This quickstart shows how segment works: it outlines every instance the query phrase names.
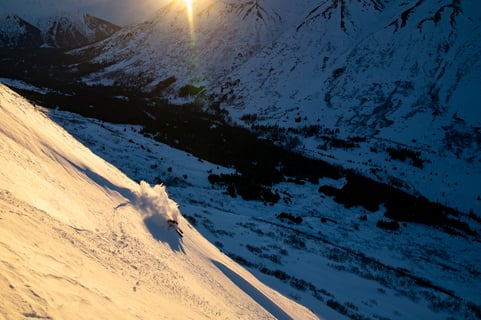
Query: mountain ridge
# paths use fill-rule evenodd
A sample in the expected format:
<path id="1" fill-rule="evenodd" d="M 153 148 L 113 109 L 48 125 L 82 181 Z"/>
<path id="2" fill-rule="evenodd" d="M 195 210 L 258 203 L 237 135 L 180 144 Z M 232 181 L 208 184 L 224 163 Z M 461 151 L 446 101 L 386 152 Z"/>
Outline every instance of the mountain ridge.
<path id="1" fill-rule="evenodd" d="M 134 86 L 138 86 L 134 79 L 140 79 L 140 87 L 152 90 L 160 82 L 172 76 L 179 82 L 173 84 L 174 92 L 183 86 L 189 84 L 197 86 L 209 86 L 255 55 L 262 47 L 273 42 L 287 28 L 296 24 L 299 13 L 304 13 L 303 6 L 295 5 L 287 1 L 271 3 L 260 1 L 222 1 L 218 2 L 200 1 L 193 1 L 192 27 L 189 25 L 188 8 L 184 2 L 171 1 L 158 11 L 155 18 L 147 22 L 124 28 L 120 33 L 109 39 L 92 47 L 75 52 L 82 55 L 91 51 L 97 52 L 91 62 L 98 63 L 107 63 L 108 67 L 85 78 L 88 83 L 103 83 L 116 81 L 128 86 L 130 80 Z M 279 10 L 289 8 L 289 14 L 280 15 Z"/>

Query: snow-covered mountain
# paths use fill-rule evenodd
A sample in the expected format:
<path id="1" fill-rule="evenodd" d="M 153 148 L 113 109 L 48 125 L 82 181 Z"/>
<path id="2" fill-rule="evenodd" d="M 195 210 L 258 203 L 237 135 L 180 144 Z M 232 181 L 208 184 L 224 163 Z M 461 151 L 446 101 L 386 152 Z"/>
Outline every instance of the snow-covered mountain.
<path id="1" fill-rule="evenodd" d="M 481 12 L 478 2 L 470 0 L 408 1 L 336 1 L 319 3 L 307 0 L 299 2 L 259 0 L 255 1 L 193 1 L 191 18 L 187 3 L 174 1 L 159 11 L 156 18 L 148 22 L 125 28 L 113 37 L 95 47 L 101 53 L 92 61 L 111 65 L 105 69 L 91 76 L 87 81 L 105 83 L 109 79 L 113 82 L 153 89 L 156 85 L 165 86 L 165 79 L 176 79 L 171 87 L 178 89 L 186 84 L 208 87 L 210 92 L 227 93 L 225 107 L 239 110 L 239 117 L 256 113 L 258 122 L 288 126 L 322 125 L 331 129 L 342 128 L 345 136 L 353 135 L 373 136 L 383 130 L 383 135 L 400 135 L 428 143 L 419 130 L 414 132 L 410 129 L 419 123 L 434 122 L 436 127 L 450 126 L 454 115 L 477 127 L 481 126 L 481 119 L 477 110 L 477 85 L 481 72 L 480 58 Z M 441 131 L 434 140 L 443 139 Z M 306 120 L 293 123 L 299 117 Z"/>
<path id="2" fill-rule="evenodd" d="M 239 84 L 233 88 L 237 98 L 230 105 L 242 108 L 243 113 L 251 112 L 260 115 L 259 120 L 266 118 L 266 122 L 293 125 L 291 120 L 297 116 L 308 119 L 297 126 L 320 123 L 330 128 L 341 128 L 348 135 L 401 137 L 426 141 L 423 130 L 412 130 L 420 124 L 427 125 L 433 123 L 438 127 L 449 124 L 454 114 L 466 120 L 469 125 L 481 126 L 478 86 L 481 70 L 481 45 L 478 40 L 481 35 L 481 9 L 479 2 L 470 0 L 440 0 L 436 1 L 342 1 L 324 2 L 313 10 L 296 28 L 287 33 L 272 47 L 267 49 L 229 76 Z"/>
<path id="3" fill-rule="evenodd" d="M 456 159 L 450 175 L 459 177 L 464 191 L 472 187 L 467 171 L 477 170 L 481 158 L 478 151 L 481 145 L 479 102 L 479 85 L 481 77 L 481 7 L 477 0 L 346 1 L 340 0 L 320 2 L 307 0 L 298 2 L 265 0 L 249 1 L 192 1 L 190 9 L 188 3 L 174 1 L 158 12 L 154 20 L 124 28 L 107 40 L 76 53 L 92 52 L 97 56 L 91 61 L 106 67 L 83 79 L 88 83 L 119 84 L 153 90 L 175 100 L 187 85 L 195 85 L 194 91 L 215 95 L 234 122 L 258 130 L 267 138 L 292 137 L 299 140 L 296 146 L 290 145 L 303 153 L 351 167 L 384 182 L 396 181 L 406 190 L 466 211 L 481 208 L 476 194 L 462 195 L 446 186 L 432 183 L 433 172 L 418 170 L 416 175 L 395 164 L 386 166 L 386 155 L 393 149 L 411 152 L 421 158 L 425 155 Z"/>
<path id="4" fill-rule="evenodd" d="M 30 47 L 40 47 L 43 43 L 42 33 L 39 28 L 36 27 L 18 16 L 14 15 L 7 15 L 0 20 L 0 47 Z"/>
<path id="5" fill-rule="evenodd" d="M 198 86 L 212 86 L 267 46 L 273 44 L 276 39 L 299 22 L 299 16 L 306 14 L 306 7 L 313 6 L 317 1 L 307 0 L 300 3 L 285 0 L 271 1 L 262 0 L 250 1 L 227 0 L 221 1 L 195 1 L 188 2 L 172 0 L 158 11 L 155 18 L 143 23 L 126 27 L 122 31 L 91 49 L 100 53 L 92 61 L 96 63 L 108 64 L 111 66 L 91 76 L 86 81 L 97 83 L 117 82 L 122 84 L 139 86 L 152 89 L 157 86 L 164 87 L 166 79 L 173 79 L 177 81 L 170 86 L 174 91 L 188 84 Z"/>
<path id="6" fill-rule="evenodd" d="M 437 1 L 327 1 L 314 8 L 298 26 L 286 33 L 272 46 L 253 58 L 229 75 L 230 80 L 221 92 L 226 93 L 224 105 L 233 117 L 245 125 L 266 125 L 275 128 L 290 128 L 293 132 L 312 131 L 307 135 L 302 133 L 299 149 L 315 157 L 325 157 L 363 171 L 367 174 L 385 181 L 397 180 L 407 184 L 411 192 L 419 192 L 436 201 L 445 202 L 444 196 L 458 193 L 446 183 L 433 184 L 428 172 L 418 169 L 413 180 L 402 167 L 386 165 L 386 157 L 378 156 L 391 148 L 411 150 L 427 158 L 429 154 L 460 162 L 448 171 L 439 174 L 459 177 L 461 184 L 471 185 L 468 178 L 463 178 L 465 172 L 478 172 L 481 159 L 478 151 L 481 146 L 481 122 L 479 85 L 481 78 L 481 8 L 478 1 L 466 0 L 456 1 L 441 0 Z M 359 148 L 332 147 L 325 134 L 334 132 L 334 138 L 343 140 L 360 139 Z M 479 202 L 474 195 L 462 201 L 465 212 L 472 208 L 479 209 Z M 456 199 L 447 202 L 457 208 Z"/>
<path id="7" fill-rule="evenodd" d="M 175 101 L 188 84 L 195 86 L 193 93 L 205 88 L 196 100 L 212 93 L 233 122 L 250 128 L 261 136 L 312 157 L 323 159 L 408 192 L 461 211 L 452 221 L 467 225 L 477 234 L 480 229 L 481 125 L 479 108 L 481 75 L 480 6 L 477 0 L 340 0 L 320 1 L 230 0 L 218 1 L 169 1 L 151 20 L 124 28 L 105 41 L 73 52 L 93 56 L 91 69 L 102 67 L 83 79 L 90 84 L 121 84 L 159 93 Z M 116 126 L 52 111 L 51 115 L 97 153 L 123 169 L 132 179 L 165 182 L 189 219 L 209 240 L 268 284 L 312 309 L 318 316 L 364 318 L 480 318 L 479 257 L 471 253 L 479 251 L 479 235 L 459 234 L 454 229 L 399 222 L 397 231 L 380 230 L 376 222 L 386 222 L 384 204 L 372 211 L 356 204 L 345 206 L 323 190 L 349 190 L 349 177 L 279 183 L 271 187 L 282 199 L 273 205 L 229 197 L 223 188 L 209 183 L 209 174 L 234 174 L 233 170 L 206 163 L 203 159 L 168 148 L 138 134 L 141 129 L 130 126 Z M 84 174 L 127 199 L 119 182 L 107 183 L 84 169 Z M 14 87 L 43 94 L 55 88 L 33 88 L 23 82 L 1 79 Z M 156 228 L 141 218 L 140 224 L 156 237 Z M 365 197 L 376 196 L 367 184 Z M 128 272 L 119 261 L 119 268 L 132 278 L 138 277 Z M 132 209 L 129 205 L 122 205 L 113 211 Z M 98 247 L 113 250 L 108 244 L 96 243 Z M 181 229 L 185 231 L 187 222 L 181 218 Z M 83 231 L 67 229 L 81 237 Z M 277 311 L 260 304 L 275 316 Z M 114 204 L 101 210 L 111 212 Z M 102 252 L 90 254 L 96 260 Z M 110 242 L 107 229 L 103 239 Z M 195 248 L 183 243 L 184 250 Z M 131 221 L 121 220 L 123 228 Z M 131 262 L 131 256 L 120 255 Z"/>
<path id="8" fill-rule="evenodd" d="M 65 15 L 47 17 L 39 19 L 33 19 L 28 21 L 20 16 L 16 15 L 7 15 L 0 18 L 0 47 L 15 48 L 36 48 L 40 47 L 63 48 L 76 48 L 102 40 L 108 37 L 121 28 L 107 21 L 88 14 L 63 14 Z"/>
<path id="9" fill-rule="evenodd" d="M 0 316 L 7 319 L 29 318 L 124 319 L 275 319 L 316 319 L 312 313 L 264 285 L 208 242 L 183 218 L 176 204 L 168 196 L 164 187 L 134 182 L 116 168 L 97 156 L 49 119 L 45 113 L 0 84 L 0 284 Z"/>

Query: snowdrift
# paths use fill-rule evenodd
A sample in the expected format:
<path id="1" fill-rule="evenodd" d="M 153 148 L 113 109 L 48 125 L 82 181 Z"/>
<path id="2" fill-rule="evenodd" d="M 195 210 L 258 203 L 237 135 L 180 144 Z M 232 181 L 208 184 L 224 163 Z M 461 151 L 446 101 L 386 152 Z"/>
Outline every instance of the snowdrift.
<path id="1" fill-rule="evenodd" d="M 164 187 L 134 182 L 117 169 L 94 154 L 49 119 L 41 110 L 0 84 L 0 287 L 0 317 L 10 319 L 26 317 L 53 319 L 131 319 L 274 319 L 316 319 L 311 312 L 262 284 L 248 272 L 220 252 L 199 234 L 182 216 L 176 203 L 169 199 Z M 183 237 L 174 231 L 177 227 L 182 229 Z"/>

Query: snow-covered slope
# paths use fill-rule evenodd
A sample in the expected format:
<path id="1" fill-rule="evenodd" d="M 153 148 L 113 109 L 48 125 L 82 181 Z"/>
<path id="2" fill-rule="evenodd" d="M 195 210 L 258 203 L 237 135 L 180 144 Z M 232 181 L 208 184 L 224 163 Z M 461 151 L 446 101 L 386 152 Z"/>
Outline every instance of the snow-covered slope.
<path id="1" fill-rule="evenodd" d="M 481 9 L 479 2 L 471 0 L 407 1 L 365 1 L 352 2 L 341 1 L 325 2 L 312 10 L 305 20 L 260 55 L 229 76 L 240 84 L 234 88 L 237 98 L 232 105 L 243 107 L 243 111 L 263 115 L 267 122 L 287 122 L 290 126 L 296 116 L 308 117 L 301 125 L 321 123 L 327 127 L 344 129 L 346 133 L 371 136 L 381 131 L 378 135 L 415 138 L 423 140 L 423 133 L 413 129 L 415 124 L 431 122 L 448 124 L 455 113 L 473 125 L 480 126 L 479 95 L 475 84 L 481 75 L 481 45 L 478 40 L 481 35 Z"/>
<path id="2" fill-rule="evenodd" d="M 98 155 L 117 166 L 136 181 L 144 180 L 154 183 L 161 181 L 166 184 L 170 196 L 181 206 L 183 215 L 206 237 L 220 249 L 247 268 L 264 282 L 309 308 L 318 315 L 330 319 L 414 319 L 479 319 L 481 312 L 481 256 L 472 254 L 481 250 L 479 236 L 452 235 L 440 228 L 412 223 L 399 223 L 400 227 L 397 231 L 387 231 L 378 227 L 377 222 L 386 219 L 383 208 L 375 212 L 370 212 L 358 206 L 348 208 L 318 191 L 321 186 L 341 187 L 346 184 L 346 177 L 336 180 L 324 178 L 317 183 L 277 183 L 271 188 L 283 198 L 278 202 L 267 206 L 261 201 L 246 201 L 240 196 L 233 198 L 224 187 L 210 184 L 209 175 L 235 174 L 235 169 L 219 166 L 158 142 L 143 134 L 141 126 L 112 124 L 58 110 L 50 110 L 47 114 Z M 475 193 L 480 191 L 474 187 L 480 180 L 480 173 L 462 176 L 445 176 L 446 172 L 457 165 L 455 161 L 446 162 L 441 157 L 432 158 L 433 165 L 427 165 L 426 170 L 432 170 L 430 189 L 438 189 L 442 179 L 452 185 L 450 197 L 457 196 L 459 204 L 469 195 L 464 180 L 471 181 Z M 464 215 L 457 218 L 469 224 L 471 230 L 481 231 L 481 219 Z"/>
<path id="3" fill-rule="evenodd" d="M 229 75 L 229 83 L 217 92 L 226 93 L 223 105 L 238 122 L 247 126 L 260 124 L 280 128 L 310 129 L 309 137 L 301 134 L 299 150 L 315 157 L 323 157 L 360 170 L 375 178 L 391 183 L 391 177 L 407 185 L 410 192 L 418 192 L 430 198 L 467 211 L 471 208 L 478 210 L 480 204 L 475 195 L 467 195 L 480 187 L 472 184 L 468 175 L 479 173 L 481 139 L 480 133 L 481 123 L 479 83 L 481 78 L 481 4 L 475 0 L 401 1 L 367 1 L 327 1 L 314 8 L 297 27 L 284 34 L 271 48 L 267 48 Z M 438 172 L 459 179 L 463 192 L 444 181 L 433 184 L 432 171 L 416 169 L 412 174 L 399 163 L 392 165 L 386 160 L 387 148 L 410 149 L 420 154 L 423 159 L 439 158 L 432 166 L 445 162 L 459 163 Z M 326 135 L 339 139 L 361 138 L 360 148 L 326 147 Z M 445 202 L 445 194 L 449 197 L 455 197 Z"/>
<path id="4" fill-rule="evenodd" d="M 8 14 L 0 18 L 0 47 L 15 48 L 36 48 L 40 47 L 69 48 L 75 48 L 96 42 L 105 39 L 121 28 L 109 22 L 88 14 L 73 14 L 63 13 L 62 15 L 39 18 L 21 16 Z"/>
<path id="5" fill-rule="evenodd" d="M 124 319 L 138 318 L 143 319 L 262 319 L 283 318 L 309 319 L 316 318 L 309 311 L 268 288 L 206 241 L 181 215 L 175 203 L 169 199 L 163 186 L 152 187 L 145 183 L 137 184 L 117 169 L 94 154 L 51 121 L 44 113 L 4 86 L 0 85 L 0 282 L 0 315 L 7 319 L 29 318 Z M 174 230 L 183 230 L 183 238 Z"/>

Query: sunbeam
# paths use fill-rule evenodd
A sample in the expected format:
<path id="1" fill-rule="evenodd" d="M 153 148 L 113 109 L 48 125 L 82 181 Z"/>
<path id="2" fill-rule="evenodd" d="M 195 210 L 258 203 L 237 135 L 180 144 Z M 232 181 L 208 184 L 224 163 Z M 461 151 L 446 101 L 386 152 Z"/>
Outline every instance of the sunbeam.
<path id="1" fill-rule="evenodd" d="M 195 30 L 194 21 L 193 11 L 192 0 L 185 0 L 185 2 L 187 9 L 187 16 L 189 25 L 189 29 L 191 41 L 191 46 L 194 47 L 196 42 Z"/>
<path id="2" fill-rule="evenodd" d="M 197 54 L 197 39 L 195 21 L 194 14 L 194 10 L 195 0 L 184 0 L 185 2 L 186 11 L 189 28 L 190 52 L 191 57 L 190 62 L 190 67 L 189 65 L 191 79 L 192 83 L 196 83 L 198 85 L 203 80 L 199 80 L 202 78 L 201 73 L 199 69 L 199 62 Z"/>

